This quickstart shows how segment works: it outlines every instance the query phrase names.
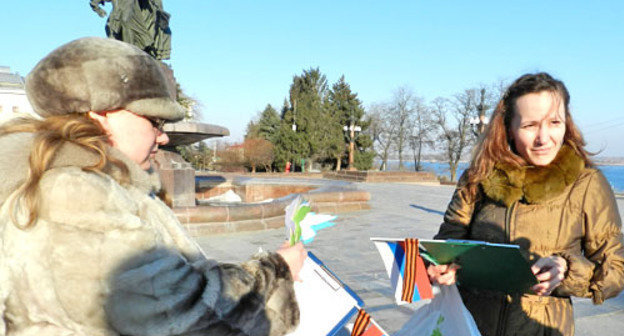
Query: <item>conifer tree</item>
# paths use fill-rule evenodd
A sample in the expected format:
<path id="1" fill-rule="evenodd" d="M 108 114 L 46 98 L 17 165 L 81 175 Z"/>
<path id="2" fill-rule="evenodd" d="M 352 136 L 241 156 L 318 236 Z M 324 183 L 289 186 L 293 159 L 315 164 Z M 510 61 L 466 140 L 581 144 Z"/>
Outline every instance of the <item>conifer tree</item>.
<path id="1" fill-rule="evenodd" d="M 304 138 L 304 134 L 293 131 L 290 123 L 284 119 L 281 124 L 276 136 L 274 144 L 274 168 L 280 171 L 284 171 L 287 162 L 291 162 L 294 168 L 299 163 L 302 158 L 308 157 L 309 151 Z"/>
<path id="2" fill-rule="evenodd" d="M 250 120 L 247 125 L 245 136 L 245 139 L 252 138 L 258 138 L 259 136 L 259 129 L 258 124 L 256 121 L 252 120 Z"/>
<path id="3" fill-rule="evenodd" d="M 262 112 L 258 121 L 256 125 L 257 129 L 257 136 L 273 143 L 274 142 L 280 127 L 281 121 L 279 116 L 276 110 L 269 104 L 268 104 Z"/>
<path id="4" fill-rule="evenodd" d="M 361 131 L 357 132 L 354 139 L 355 143 L 354 162 L 357 169 L 370 169 L 375 154 L 372 150 L 372 141 L 366 130 L 369 127 L 370 123 L 364 119 L 364 109 L 356 93 L 352 92 L 350 86 L 345 80 L 344 74 L 332 87 L 328 95 L 329 108 L 334 118 L 339 124 L 339 128 L 341 131 L 345 125 L 348 129 L 351 125 L 360 127 Z M 341 134 L 342 142 L 342 150 L 339 155 L 341 159 L 348 156 L 348 148 L 350 140 L 350 132 L 345 132 Z M 337 170 L 340 166 L 337 162 Z"/>
<path id="5" fill-rule="evenodd" d="M 325 75 L 322 74 L 318 68 L 312 68 L 308 70 L 304 70 L 300 76 L 295 76 L 291 85 L 289 94 L 290 102 L 290 116 L 296 132 L 298 136 L 305 148 L 300 150 L 301 153 L 307 153 L 306 160 L 311 167 L 312 162 L 321 159 L 323 152 L 323 144 L 328 121 L 327 114 L 327 81 Z M 282 120 L 286 120 L 287 112 Z"/>

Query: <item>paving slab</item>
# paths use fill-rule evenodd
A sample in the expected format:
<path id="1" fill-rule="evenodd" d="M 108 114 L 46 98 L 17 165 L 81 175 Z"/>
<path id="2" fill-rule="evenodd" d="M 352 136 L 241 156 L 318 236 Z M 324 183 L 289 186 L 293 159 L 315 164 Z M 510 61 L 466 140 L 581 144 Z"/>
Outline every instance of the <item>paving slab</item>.
<path id="1" fill-rule="evenodd" d="M 335 226 L 320 231 L 313 242 L 306 247 L 314 253 L 364 300 L 366 309 L 381 326 L 391 333 L 397 332 L 421 303 L 402 306 L 397 306 L 394 302 L 392 289 L 380 257 L 369 237 L 413 237 L 430 238 L 436 233 L 444 212 L 454 190 L 453 186 L 438 186 L 407 184 L 387 184 L 357 183 L 357 187 L 371 193 L 370 210 L 341 214 L 335 222 Z M 260 249 L 273 250 L 282 243 L 286 235 L 284 228 L 258 232 L 238 233 L 197 238 L 198 242 L 210 256 L 220 261 L 241 262 Z M 624 294 L 609 300 L 602 305 L 595 306 L 587 299 L 573 299 L 577 329 L 576 335 L 585 336 L 595 336 L 622 335 L 624 328 Z M 617 199 L 621 214 L 624 209 L 624 199 Z"/>

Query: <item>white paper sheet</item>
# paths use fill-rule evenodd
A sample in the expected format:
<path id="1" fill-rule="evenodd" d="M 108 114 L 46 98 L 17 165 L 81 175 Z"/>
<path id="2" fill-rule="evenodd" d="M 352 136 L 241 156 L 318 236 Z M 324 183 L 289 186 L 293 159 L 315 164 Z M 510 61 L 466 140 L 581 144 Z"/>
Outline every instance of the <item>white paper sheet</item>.
<path id="1" fill-rule="evenodd" d="M 300 324 L 296 330 L 287 336 L 317 336 L 328 335 L 339 324 L 343 324 L 358 311 L 358 306 L 362 306 L 362 301 L 325 268 L 313 254 L 305 260 L 300 276 L 303 282 L 295 282 L 294 288 L 300 311 Z"/>

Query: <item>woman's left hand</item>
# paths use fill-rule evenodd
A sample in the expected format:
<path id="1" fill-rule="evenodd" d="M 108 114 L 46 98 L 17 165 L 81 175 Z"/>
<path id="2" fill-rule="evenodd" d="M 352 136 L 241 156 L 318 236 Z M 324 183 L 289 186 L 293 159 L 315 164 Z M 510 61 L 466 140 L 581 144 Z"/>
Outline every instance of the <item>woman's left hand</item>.
<path id="1" fill-rule="evenodd" d="M 567 268 L 567 263 L 565 259 L 559 256 L 553 255 L 548 257 L 540 258 L 531 268 L 539 283 L 531 288 L 538 295 L 546 296 L 551 294 L 551 293 L 564 279 Z"/>

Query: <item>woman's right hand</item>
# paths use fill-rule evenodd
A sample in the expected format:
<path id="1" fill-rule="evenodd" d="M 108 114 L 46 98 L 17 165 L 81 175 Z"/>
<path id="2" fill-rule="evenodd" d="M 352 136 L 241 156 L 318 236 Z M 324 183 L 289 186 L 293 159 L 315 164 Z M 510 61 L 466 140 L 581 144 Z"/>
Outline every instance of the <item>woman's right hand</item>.
<path id="1" fill-rule="evenodd" d="M 453 285 L 456 281 L 456 273 L 459 268 L 462 268 L 458 265 L 453 263 L 446 265 L 431 265 L 427 268 L 427 272 L 430 280 L 432 283 L 436 283 L 442 285 Z"/>
<path id="2" fill-rule="evenodd" d="M 298 243 L 292 246 L 291 247 L 287 241 L 275 252 L 281 255 L 288 265 L 293 279 L 295 281 L 301 281 L 299 274 L 302 267 L 303 263 L 307 256 L 307 253 L 301 242 Z"/>

